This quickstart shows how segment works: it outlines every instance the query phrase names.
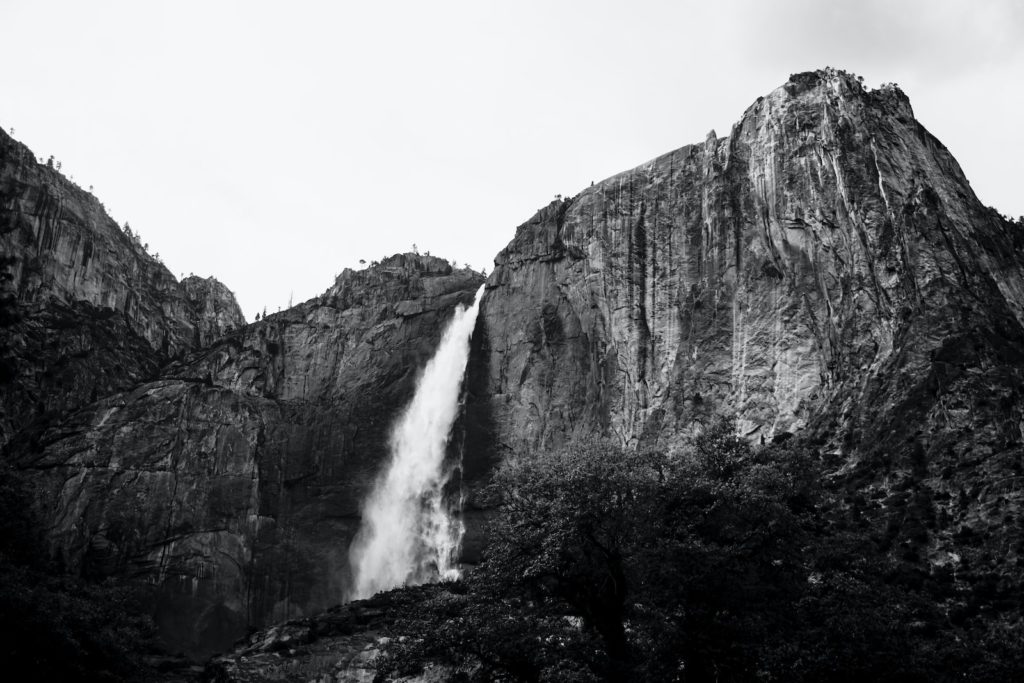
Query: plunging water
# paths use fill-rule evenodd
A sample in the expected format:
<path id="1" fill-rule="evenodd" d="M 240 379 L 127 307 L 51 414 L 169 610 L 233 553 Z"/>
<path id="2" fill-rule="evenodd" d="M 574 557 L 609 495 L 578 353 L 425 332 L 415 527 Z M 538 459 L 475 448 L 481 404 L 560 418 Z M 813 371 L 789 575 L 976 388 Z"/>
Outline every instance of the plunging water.
<path id="1" fill-rule="evenodd" d="M 469 309 L 459 306 L 443 334 L 439 347 L 423 371 L 412 399 L 393 429 L 390 439 L 390 462 L 363 506 L 361 526 L 350 549 L 349 558 L 353 576 L 352 599 L 360 599 L 391 588 L 459 577 L 457 559 L 464 530 L 463 524 L 444 495 L 444 489 L 452 474 L 454 465 L 445 459 L 452 426 L 457 415 L 462 381 L 469 353 L 469 343 L 475 324 L 483 289 L 482 285 Z"/>

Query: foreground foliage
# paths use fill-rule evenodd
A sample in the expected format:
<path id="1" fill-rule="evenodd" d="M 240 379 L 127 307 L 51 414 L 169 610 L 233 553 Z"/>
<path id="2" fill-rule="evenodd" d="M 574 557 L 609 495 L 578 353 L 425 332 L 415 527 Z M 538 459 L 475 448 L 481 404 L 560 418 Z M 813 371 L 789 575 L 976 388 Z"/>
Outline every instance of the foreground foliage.
<path id="1" fill-rule="evenodd" d="M 38 522 L 29 516 L 29 492 L 18 474 L 5 463 L 0 463 L 0 656 L 12 671 L 20 671 L 26 680 L 53 681 L 104 681 L 153 680 L 153 674 L 144 663 L 145 657 L 156 652 L 155 629 L 144 603 L 144 597 L 133 588 L 109 582 L 96 582 L 60 573 L 46 559 L 37 546 Z"/>
<path id="2" fill-rule="evenodd" d="M 795 443 L 755 449 L 733 435 L 732 425 L 724 421 L 699 438 L 689 452 L 670 455 L 652 450 L 631 453 L 599 441 L 506 463 L 491 489 L 499 508 L 485 562 L 465 581 L 420 592 L 393 631 L 398 638 L 380 663 L 380 675 L 410 674 L 430 662 L 451 665 L 464 680 L 865 681 L 1024 680 L 1021 624 L 995 620 L 954 624 L 943 607 L 938 582 L 907 577 L 908 569 L 879 550 L 876 541 L 860 526 L 846 519 L 826 488 L 815 456 Z"/>

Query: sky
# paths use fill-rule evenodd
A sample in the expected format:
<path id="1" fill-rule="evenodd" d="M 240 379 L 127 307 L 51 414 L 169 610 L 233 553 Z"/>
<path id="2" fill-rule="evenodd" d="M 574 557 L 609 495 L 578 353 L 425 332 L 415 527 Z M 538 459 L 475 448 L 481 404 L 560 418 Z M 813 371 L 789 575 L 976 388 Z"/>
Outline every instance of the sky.
<path id="1" fill-rule="evenodd" d="M 341 270 L 414 248 L 489 271 L 514 230 L 558 194 L 573 195 L 590 184 L 689 143 L 701 142 L 711 128 L 723 137 L 755 99 L 784 83 L 792 73 L 830 66 L 861 74 L 869 87 L 896 81 L 909 96 L 918 119 L 953 152 L 982 201 L 1011 216 L 1024 215 L 1024 3 L 1007 0 L 867 0 L 578 1 L 305 2 L 0 0 L 0 124 L 42 157 L 54 155 L 67 175 L 95 193 L 118 223 L 129 222 L 175 275 L 214 275 L 234 291 L 247 318 L 316 296 L 328 288 Z"/>

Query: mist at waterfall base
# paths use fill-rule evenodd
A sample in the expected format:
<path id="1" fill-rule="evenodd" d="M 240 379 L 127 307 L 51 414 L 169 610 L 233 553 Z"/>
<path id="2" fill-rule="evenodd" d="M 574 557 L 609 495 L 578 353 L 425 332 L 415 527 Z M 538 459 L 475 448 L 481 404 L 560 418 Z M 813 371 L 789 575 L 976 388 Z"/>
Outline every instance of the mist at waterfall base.
<path id="1" fill-rule="evenodd" d="M 481 285 L 471 307 L 458 306 L 444 333 L 437 350 L 425 367 L 418 381 L 414 395 L 393 429 L 390 439 L 390 461 L 363 505 L 361 526 L 349 550 L 353 581 L 349 599 L 361 599 L 395 587 L 459 578 L 457 560 L 465 527 L 458 515 L 461 500 L 453 506 L 443 492 L 459 462 L 445 461 L 452 427 L 459 411 L 461 388 L 469 353 L 470 343 L 484 289 Z"/>

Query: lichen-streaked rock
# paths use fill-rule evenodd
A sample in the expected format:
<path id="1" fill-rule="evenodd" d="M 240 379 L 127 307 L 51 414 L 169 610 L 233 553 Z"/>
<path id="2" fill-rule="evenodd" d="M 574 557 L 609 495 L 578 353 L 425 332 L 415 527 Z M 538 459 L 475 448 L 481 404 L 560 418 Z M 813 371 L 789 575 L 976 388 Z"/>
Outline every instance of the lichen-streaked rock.
<path id="1" fill-rule="evenodd" d="M 346 270 L 331 289 L 322 296 L 231 333 L 163 369 L 159 378 L 100 400 L 52 426 L 19 451 L 18 467 L 32 474 L 42 517 L 47 521 L 49 551 L 66 567 L 98 577 L 128 577 L 153 583 L 156 619 L 168 644 L 199 658 L 224 649 L 251 627 L 311 614 L 342 601 L 348 581 L 347 547 L 359 524 L 360 503 L 386 457 L 389 425 L 411 395 L 417 374 L 433 352 L 445 323 L 458 303 L 468 304 L 484 278 L 469 270 L 454 270 L 444 259 L 399 254 L 363 271 Z"/>
<path id="2" fill-rule="evenodd" d="M 999 326 L 996 336 L 1013 343 L 1024 317 L 1021 256 L 1024 235 L 978 202 L 951 154 L 916 121 L 904 93 L 892 87 L 867 92 L 850 76 L 820 73 L 801 74 L 750 107 L 727 139 L 710 134 L 703 144 L 689 145 L 541 209 L 497 257 L 483 313 L 487 327 L 489 386 L 503 444 L 543 445 L 601 424 L 629 444 L 650 436 L 683 434 L 716 410 L 735 410 L 748 437 L 767 437 L 804 428 L 835 397 L 859 398 L 861 380 L 886 374 L 908 340 L 925 356 L 949 337 L 971 330 L 973 321 L 947 315 L 954 310 Z"/>

